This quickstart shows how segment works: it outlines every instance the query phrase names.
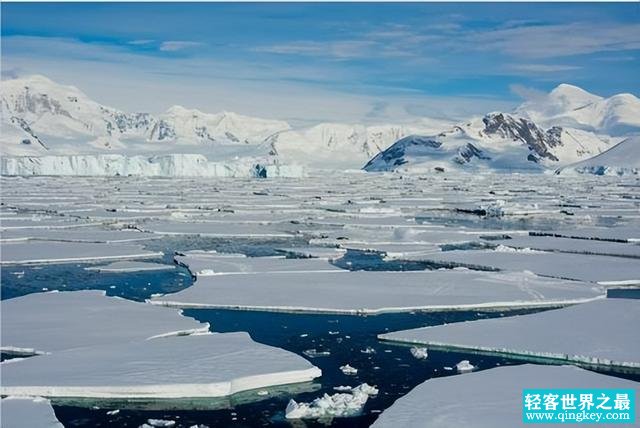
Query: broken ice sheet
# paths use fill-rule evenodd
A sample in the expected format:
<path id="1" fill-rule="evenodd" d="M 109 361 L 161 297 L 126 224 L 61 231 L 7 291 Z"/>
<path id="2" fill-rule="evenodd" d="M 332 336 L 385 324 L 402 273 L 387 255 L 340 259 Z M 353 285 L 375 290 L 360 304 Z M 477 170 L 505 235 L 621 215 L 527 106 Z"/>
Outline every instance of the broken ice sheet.
<path id="1" fill-rule="evenodd" d="M 366 314 L 420 310 L 448 310 L 482 308 L 538 307 L 553 306 L 585 301 L 604 296 L 604 289 L 592 284 L 537 277 L 532 273 L 514 272 L 482 272 L 463 269 L 448 270 L 400 272 L 345 271 L 341 273 L 325 272 L 283 272 L 236 275 L 220 275 L 199 277 L 193 286 L 176 293 L 153 297 L 150 301 L 155 304 L 189 308 L 217 308 L 282 311 L 287 312 L 312 312 Z"/>
<path id="2" fill-rule="evenodd" d="M 294 400 L 290 400 L 285 411 L 285 415 L 287 419 L 325 419 L 337 417 L 351 417 L 360 415 L 364 407 L 370 396 L 374 396 L 378 394 L 378 389 L 365 383 L 353 388 L 350 388 L 349 392 L 341 392 L 331 395 L 325 394 L 321 397 L 317 398 L 310 403 L 299 403 Z"/>
<path id="3" fill-rule="evenodd" d="M 490 244 L 507 246 L 520 249 L 529 248 L 534 250 L 564 252 L 571 253 L 614 256 L 640 258 L 640 245 L 616 242 L 603 241 L 599 240 L 573 239 L 560 237 L 542 236 L 515 236 L 510 239 L 493 240 L 489 241 Z"/>
<path id="4" fill-rule="evenodd" d="M 140 245 L 112 243 L 62 242 L 40 241 L 31 241 L 1 243 L 2 257 L 0 264 L 5 265 L 58 263 L 66 263 L 87 261 L 152 258 L 163 256 L 162 252 L 155 252 L 146 250 Z"/>
<path id="5" fill-rule="evenodd" d="M 85 270 L 107 273 L 119 273 L 140 272 L 149 271 L 168 270 L 175 269 L 175 265 L 167 265 L 158 263 L 154 263 L 134 261 L 121 261 L 115 262 L 106 265 L 85 267 Z"/>
<path id="6" fill-rule="evenodd" d="M 516 427 L 522 425 L 522 388 L 569 389 L 615 388 L 624 389 L 637 389 L 637 382 L 604 375 L 568 366 L 521 365 L 495 368 L 478 372 L 457 376 L 430 379 L 415 388 L 384 411 L 372 426 L 376 428 L 419 427 L 457 428 L 467 426 L 477 428 Z"/>
<path id="7" fill-rule="evenodd" d="M 17 397 L 11 396 L 0 400 L 0 425 L 4 428 L 64 428 L 62 424 L 57 420 L 53 409 L 49 400 L 39 397 Z"/>
<path id="8" fill-rule="evenodd" d="M 325 259 L 288 259 L 283 256 L 267 257 L 247 257 L 241 254 L 228 254 L 212 252 L 190 251 L 173 257 L 177 263 L 186 267 L 195 276 L 201 276 L 227 274 L 285 272 L 347 272 L 331 264 Z"/>
<path id="9" fill-rule="evenodd" d="M 409 260 L 429 261 L 460 266 L 488 268 L 513 271 L 531 271 L 540 275 L 601 283 L 606 285 L 640 283 L 640 263 L 636 260 L 629 258 L 550 252 L 528 251 L 512 251 L 475 250 L 471 251 L 455 250 L 425 255 L 408 257 Z"/>
<path id="10" fill-rule="evenodd" d="M 142 230 L 159 234 L 168 235 L 196 235 L 208 237 L 247 237 L 251 238 L 272 237 L 291 237 L 295 235 L 295 229 L 291 223 L 273 224 L 254 224 L 222 222 L 178 222 L 159 221 L 145 223 L 140 226 Z"/>
<path id="11" fill-rule="evenodd" d="M 208 324 L 202 324 L 175 311 L 135 302 L 116 297 L 107 297 L 103 291 L 75 291 L 73 292 L 61 292 L 39 293 L 2 301 L 0 305 L 1 311 L 2 352 L 24 354 L 52 352 L 83 347 L 140 340 L 171 334 L 182 334 L 208 331 Z"/>
<path id="12" fill-rule="evenodd" d="M 640 341 L 634 340 L 637 336 L 637 327 L 640 323 L 640 299 L 600 299 L 593 302 L 532 314 L 451 324 L 400 331 L 378 335 L 383 340 L 439 348 L 505 354 L 522 359 L 536 361 L 541 359 L 553 363 L 573 363 L 613 370 L 640 370 Z"/>
<path id="13" fill-rule="evenodd" d="M 222 397 L 249 390 L 284 384 L 307 382 L 321 375 L 321 371 L 302 357 L 287 351 L 254 342 L 246 332 L 233 333 L 217 333 L 177 336 L 130 342 L 121 342 L 73 349 L 26 359 L 17 363 L 3 365 L 3 381 L 0 391 L 3 395 L 36 395 L 48 397 L 139 398 Z"/>

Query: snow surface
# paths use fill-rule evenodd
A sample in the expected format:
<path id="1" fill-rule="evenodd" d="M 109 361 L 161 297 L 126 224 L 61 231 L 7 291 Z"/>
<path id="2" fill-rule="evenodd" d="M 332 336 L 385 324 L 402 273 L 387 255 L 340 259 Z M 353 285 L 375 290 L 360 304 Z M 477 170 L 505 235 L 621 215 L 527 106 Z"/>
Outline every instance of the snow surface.
<path id="1" fill-rule="evenodd" d="M 150 301 L 155 304 L 182 307 L 221 308 L 297 312 L 357 313 L 366 314 L 420 310 L 449 310 L 479 308 L 493 308 L 553 306 L 589 300 L 603 296 L 603 288 L 583 283 L 541 278 L 529 273 L 512 272 L 508 273 L 493 273 L 464 270 L 466 269 L 431 271 L 395 272 L 341 271 L 344 273 L 318 272 L 277 272 L 279 262 L 276 258 L 273 262 L 276 272 L 235 275 L 219 275 L 199 277 L 193 286 L 176 293 L 153 297 Z"/>
<path id="2" fill-rule="evenodd" d="M 596 156 L 567 166 L 558 170 L 557 173 L 561 174 L 580 173 L 585 173 L 597 175 L 612 175 L 616 176 L 625 175 L 640 175 L 640 137 L 630 137 L 604 152 Z"/>
<path id="3" fill-rule="evenodd" d="M 64 428 L 62 424 L 57 420 L 53 409 L 49 401 L 43 398 L 39 397 L 34 398 L 30 397 L 15 397 L 11 396 L 0 400 L 0 425 L 4 428 Z"/>
<path id="4" fill-rule="evenodd" d="M 449 324 L 445 325 L 407 330 L 379 335 L 380 339 L 441 348 L 497 353 L 535 361 L 540 358 L 562 363 L 574 363 L 592 365 L 603 367 L 623 367 L 640 369 L 640 342 L 632 339 L 636 334 L 636 327 L 640 322 L 640 300 L 630 299 L 603 299 L 592 302 L 533 314 Z"/>
<path id="5" fill-rule="evenodd" d="M 498 240 L 491 240 L 490 244 L 501 245 L 521 249 L 529 248 L 534 250 L 551 251 L 586 254 L 615 256 L 640 258 L 640 245 L 581 239 L 559 238 L 547 236 L 515 236 L 510 239 Z"/>
<path id="6" fill-rule="evenodd" d="M 590 93 L 576 86 L 565 84 L 561 84 L 549 93 L 526 102 L 519 107 L 516 112 L 544 126 L 560 126 L 578 128 L 603 134 L 617 135 L 640 131 L 640 101 L 636 96 L 629 94 L 617 94 L 607 99 Z"/>
<path id="7" fill-rule="evenodd" d="M 347 272 L 335 266 L 324 259 L 288 259 L 283 256 L 267 257 L 249 257 L 239 254 L 231 254 L 191 251 L 174 257 L 175 262 L 188 268 L 194 276 L 200 277 L 210 275 L 235 274 L 249 274 L 303 272 Z"/>
<path id="8" fill-rule="evenodd" d="M 162 256 L 162 252 L 144 250 L 144 246 L 138 245 L 114 243 L 64 242 L 58 242 L 30 240 L 17 242 L 2 242 L 1 248 L 2 256 L 1 265 L 19 265 L 49 263 L 69 263 L 74 262 L 125 259 L 156 258 Z"/>
<path id="9" fill-rule="evenodd" d="M 120 398 L 146 398 L 217 397 L 227 396 L 243 391 L 271 386 L 310 381 L 321 375 L 321 371 L 296 354 L 254 342 L 246 332 L 165 337 L 133 342 L 123 342 L 73 349 L 26 359 L 17 363 L 3 365 L 3 382 L 0 390 L 2 394 L 15 395 L 36 395 L 48 397 Z"/>
<path id="10" fill-rule="evenodd" d="M 74 291 L 72 292 L 60 292 L 38 293 L 2 301 L 0 304 L 1 312 L 2 351 L 21 351 L 28 354 L 59 351 L 83 347 L 134 341 L 142 341 L 152 337 L 176 334 L 182 334 L 208 331 L 208 326 L 197 322 L 193 319 L 181 316 L 178 312 L 116 297 L 107 297 L 103 291 Z"/>
<path id="11" fill-rule="evenodd" d="M 552 277 L 594 282 L 603 284 L 626 283 L 640 283 L 640 263 L 636 260 L 629 258 L 562 253 L 541 252 L 533 251 L 510 251 L 476 250 L 471 251 L 455 250 L 421 256 L 411 257 L 411 259 L 427 260 L 450 265 L 489 268 L 512 271 L 531 271 L 537 274 Z"/>
<path id="12" fill-rule="evenodd" d="M 521 365 L 521 366 L 500 367 L 465 375 L 430 379 L 419 385 L 384 411 L 371 427 L 378 428 L 420 428 L 424 427 L 457 428 L 464 426 L 483 428 L 510 427 L 524 426 L 522 422 L 522 388 L 567 389 L 614 388 L 625 389 L 637 389 L 637 382 L 604 375 L 568 366 Z"/>

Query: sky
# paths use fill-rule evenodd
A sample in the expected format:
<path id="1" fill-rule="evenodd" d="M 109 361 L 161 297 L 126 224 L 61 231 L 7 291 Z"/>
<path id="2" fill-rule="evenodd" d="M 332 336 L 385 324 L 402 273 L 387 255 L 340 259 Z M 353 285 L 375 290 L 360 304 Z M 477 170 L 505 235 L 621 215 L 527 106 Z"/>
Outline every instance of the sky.
<path id="1" fill-rule="evenodd" d="M 605 97 L 621 92 L 640 93 L 640 2 L 628 3 L 151 3 L 1 3 L 2 79 L 40 73 L 60 83 L 75 85 L 98 102 L 128 111 L 161 112 L 175 104 L 208 112 L 228 111 L 304 124 L 325 121 L 374 123 L 411 122 L 421 117 L 462 118 L 497 110 L 510 110 L 526 99 L 568 82 Z"/>

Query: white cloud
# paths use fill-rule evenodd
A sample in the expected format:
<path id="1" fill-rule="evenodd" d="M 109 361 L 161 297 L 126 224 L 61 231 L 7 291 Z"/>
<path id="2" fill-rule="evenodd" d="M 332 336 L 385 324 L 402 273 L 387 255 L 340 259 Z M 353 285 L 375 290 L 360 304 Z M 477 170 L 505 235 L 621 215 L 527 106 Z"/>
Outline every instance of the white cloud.
<path id="1" fill-rule="evenodd" d="M 510 65 L 510 68 L 517 71 L 521 71 L 527 73 L 554 73 L 559 72 L 576 70 L 582 67 L 577 66 L 558 64 L 535 64 L 514 64 Z"/>
<path id="2" fill-rule="evenodd" d="M 160 46 L 160 51 L 172 52 L 181 50 L 193 47 L 202 46 L 204 43 L 193 41 L 163 41 Z"/>

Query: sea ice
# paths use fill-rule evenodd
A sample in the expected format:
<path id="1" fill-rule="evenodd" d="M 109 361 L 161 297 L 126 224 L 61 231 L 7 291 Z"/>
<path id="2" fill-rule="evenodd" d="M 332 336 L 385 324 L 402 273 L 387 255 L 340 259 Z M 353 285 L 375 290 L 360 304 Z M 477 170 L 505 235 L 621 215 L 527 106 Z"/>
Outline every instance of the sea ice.
<path id="1" fill-rule="evenodd" d="M 609 285 L 620 283 L 624 284 L 635 283 L 640 283 L 640 263 L 636 260 L 629 258 L 548 252 L 522 252 L 516 251 L 510 252 L 487 250 L 475 250 L 469 251 L 455 250 L 410 258 L 459 266 L 490 268 L 513 271 L 531 271 L 544 276 L 594 282 Z"/>
<path id="2" fill-rule="evenodd" d="M 419 385 L 383 412 L 372 426 L 374 428 L 414 428 L 423 427 L 456 428 L 467 426 L 477 428 L 518 427 L 522 425 L 522 388 L 567 389 L 616 388 L 625 389 L 637 389 L 637 383 L 629 380 L 609 376 L 569 366 L 528 365 L 500 367 L 460 376 L 452 376 L 430 379 Z"/>
<path id="3" fill-rule="evenodd" d="M 427 348 L 421 347 L 410 347 L 410 352 L 413 357 L 417 359 L 427 359 L 428 357 L 428 352 Z"/>
<path id="4" fill-rule="evenodd" d="M 177 255 L 173 258 L 177 263 L 186 267 L 195 276 L 199 277 L 204 276 L 226 274 L 252 274 L 286 272 L 348 272 L 331 264 L 326 259 L 288 259 L 283 256 L 269 257 L 249 257 L 239 254 L 229 254 L 193 251 L 184 253 L 184 255 Z"/>
<path id="5" fill-rule="evenodd" d="M 467 360 L 463 360 L 456 364 L 456 368 L 459 373 L 467 373 L 471 372 L 477 368 L 473 365 Z"/>
<path id="6" fill-rule="evenodd" d="M 135 302 L 116 297 L 107 297 L 103 291 L 75 291 L 71 292 L 54 292 L 33 294 L 2 301 L 0 305 L 1 311 L 2 352 L 26 354 L 53 352 L 82 347 L 143 340 L 153 337 L 171 334 L 184 334 L 208 331 L 208 325 L 199 323 L 172 310 L 164 310 L 147 304 Z"/>
<path id="7" fill-rule="evenodd" d="M 108 264 L 109 265 L 94 266 L 86 267 L 85 270 L 107 273 L 123 273 L 149 271 L 170 270 L 175 269 L 175 266 L 156 263 L 129 261 L 121 261 Z"/>
<path id="8" fill-rule="evenodd" d="M 604 291 L 601 287 L 591 284 L 539 277 L 531 273 L 517 272 L 482 272 L 463 269 L 428 271 L 394 272 L 344 271 L 338 274 L 329 272 L 277 272 L 273 273 L 261 273 L 237 275 L 218 275 L 198 278 L 193 286 L 176 293 L 153 297 L 150 302 L 155 304 L 189 308 L 221 308 L 297 312 L 308 312 L 366 314 L 420 310 L 447 310 L 481 308 L 537 307 L 554 306 L 585 301 L 604 296 Z M 307 259 L 298 262 L 315 260 Z"/>
<path id="9" fill-rule="evenodd" d="M 38 397 L 19 397 L 9 396 L 0 400 L 0 425 L 4 428 L 65 428 L 57 419 L 49 400 Z"/>
<path id="10" fill-rule="evenodd" d="M 543 360 L 555 363 L 570 363 L 607 368 L 638 371 L 640 367 L 640 341 L 631 339 L 637 335 L 636 327 L 640 324 L 640 299 L 601 299 L 593 302 L 533 314 L 458 323 L 400 331 L 378 335 L 381 340 L 421 345 L 433 348 L 504 354 L 526 360 Z"/>
<path id="11" fill-rule="evenodd" d="M 146 398 L 222 397 L 248 390 L 309 381 L 321 375 L 321 371 L 299 356 L 284 350 L 256 343 L 244 332 L 187 335 L 93 346 L 68 350 L 26 359 L 18 363 L 3 365 L 3 380 L 0 391 L 4 395 L 35 395 L 49 397 L 117 398 Z"/>
<path id="12" fill-rule="evenodd" d="M 0 264 L 5 265 L 84 262 L 102 260 L 153 258 L 162 256 L 163 252 L 147 251 L 141 245 L 123 244 L 113 244 L 78 242 L 25 241 L 17 242 L 1 243 L 2 257 Z"/>
<path id="13" fill-rule="evenodd" d="M 351 389 L 349 393 L 338 393 L 331 395 L 325 394 L 321 397 L 314 400 L 310 403 L 298 403 L 292 399 L 288 404 L 285 411 L 285 415 L 287 419 L 314 419 L 340 417 L 352 417 L 361 414 L 364 407 L 370 396 L 378 395 L 379 390 L 365 383 Z"/>
<path id="14" fill-rule="evenodd" d="M 640 245 L 629 244 L 625 243 L 601 241 L 597 240 L 575 239 L 545 236 L 517 236 L 510 239 L 496 240 L 491 240 L 490 244 L 501 245 L 521 249 L 529 248 L 534 250 L 560 252 L 599 255 L 603 255 L 640 258 Z"/>

